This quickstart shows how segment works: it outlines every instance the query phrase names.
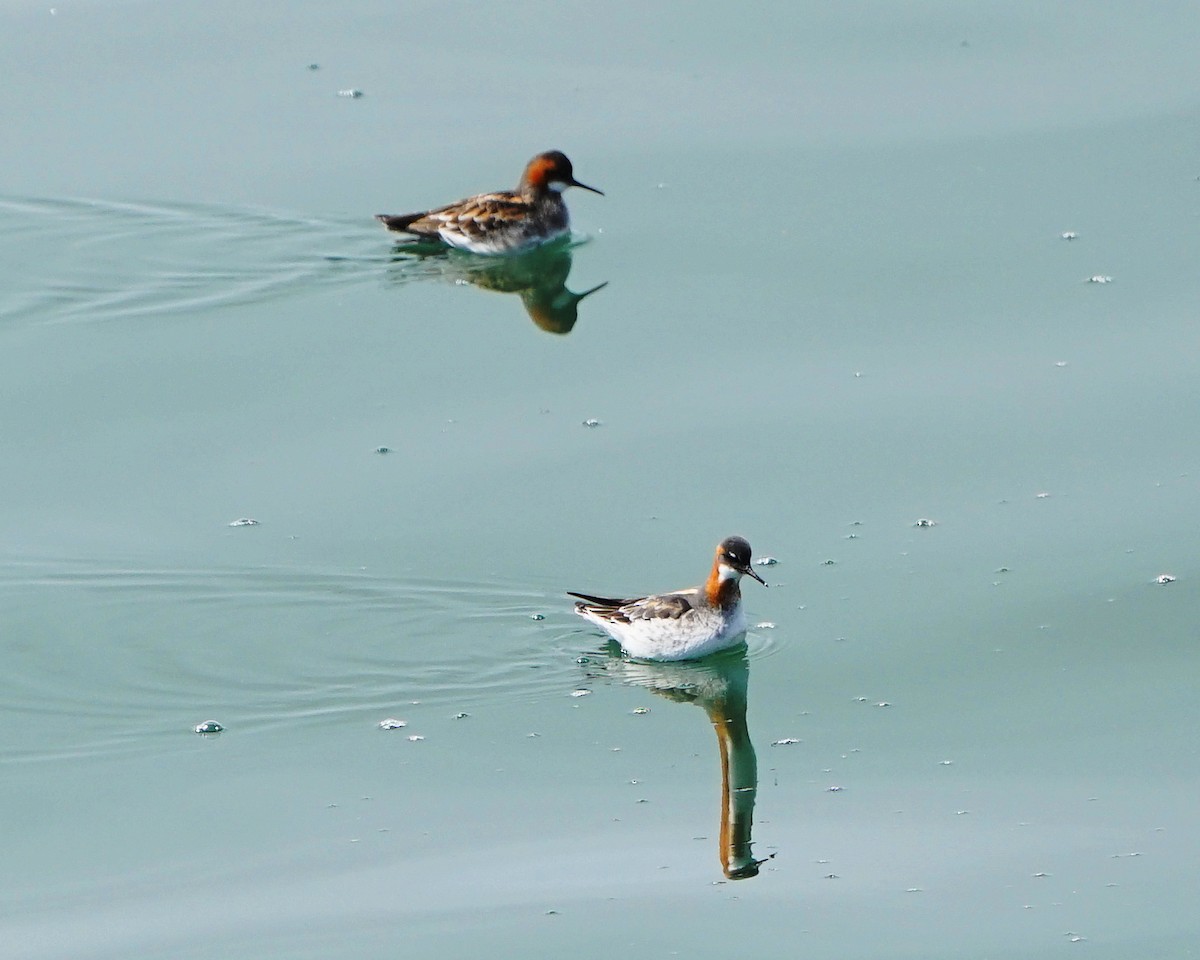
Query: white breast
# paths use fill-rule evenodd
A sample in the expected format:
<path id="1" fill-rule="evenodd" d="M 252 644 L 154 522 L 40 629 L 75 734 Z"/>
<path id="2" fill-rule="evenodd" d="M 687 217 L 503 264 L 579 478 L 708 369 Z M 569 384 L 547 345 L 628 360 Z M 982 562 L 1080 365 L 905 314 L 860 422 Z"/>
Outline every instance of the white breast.
<path id="1" fill-rule="evenodd" d="M 641 620 L 635 619 L 629 624 L 607 622 L 599 618 L 588 618 L 612 635 L 629 656 L 639 659 L 673 661 L 699 658 L 734 644 L 746 630 L 745 617 L 740 603 L 725 615 L 719 609 L 705 607 L 692 609 L 678 619 L 660 618 Z"/>

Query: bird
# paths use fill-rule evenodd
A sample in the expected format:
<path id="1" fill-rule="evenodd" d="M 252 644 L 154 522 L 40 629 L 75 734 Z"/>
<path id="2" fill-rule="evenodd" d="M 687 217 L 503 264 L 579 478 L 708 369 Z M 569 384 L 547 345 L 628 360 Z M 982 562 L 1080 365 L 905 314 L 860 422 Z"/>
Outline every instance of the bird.
<path id="1" fill-rule="evenodd" d="M 718 544 L 709 576 L 703 585 L 667 593 L 624 599 L 614 599 L 573 592 L 567 594 L 578 599 L 574 607 L 576 613 L 609 633 L 629 656 L 636 659 L 667 661 L 696 659 L 740 643 L 747 627 L 741 603 L 740 580 L 746 574 L 767 587 L 766 583 L 751 567 L 752 549 L 746 539 L 732 535 Z"/>
<path id="2" fill-rule="evenodd" d="M 548 151 L 533 157 L 526 166 L 516 190 L 481 194 L 430 210 L 402 215 L 379 214 L 375 217 L 389 230 L 479 254 L 491 255 L 520 253 L 567 235 L 569 231 L 569 215 L 561 194 L 569 187 L 578 187 L 604 196 L 602 191 L 575 180 L 571 162 L 561 151 Z"/>

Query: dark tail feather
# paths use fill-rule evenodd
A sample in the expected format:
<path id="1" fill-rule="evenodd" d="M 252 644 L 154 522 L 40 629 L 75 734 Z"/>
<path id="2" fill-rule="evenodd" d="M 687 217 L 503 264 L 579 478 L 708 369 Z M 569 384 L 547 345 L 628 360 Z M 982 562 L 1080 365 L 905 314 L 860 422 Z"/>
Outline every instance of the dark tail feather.
<path id="1" fill-rule="evenodd" d="M 576 597 L 590 605 L 594 605 L 604 607 L 619 607 L 628 602 L 629 600 L 613 598 L 604 598 L 572 592 L 568 592 L 568 596 Z"/>
<path id="2" fill-rule="evenodd" d="M 425 212 L 400 215 L 376 215 L 376 219 L 383 224 L 389 230 L 397 232 L 409 232 L 408 229 L 411 224 L 425 216 Z"/>

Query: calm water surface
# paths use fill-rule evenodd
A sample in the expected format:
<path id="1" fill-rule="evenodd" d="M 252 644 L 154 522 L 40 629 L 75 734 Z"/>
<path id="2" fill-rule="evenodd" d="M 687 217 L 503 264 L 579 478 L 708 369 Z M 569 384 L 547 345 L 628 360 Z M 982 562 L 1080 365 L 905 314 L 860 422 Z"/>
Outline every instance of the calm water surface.
<path id="1" fill-rule="evenodd" d="M 1087 12 L 1034 4 L 800 4 L 785 8 L 420 4 L 180 5 L 133 1 L 0 5 L 5 141 L 0 147 L 0 658 L 0 939 L 9 958 L 354 958 L 396 956 L 730 956 L 1178 958 L 1197 953 L 1197 528 L 1200 518 L 1197 226 L 1200 216 L 1200 16 L 1188 6 L 1118 4 Z M 630 664 L 570 612 L 565 590 L 630 593 L 695 583 L 719 539 L 735 532 L 778 561 L 747 587 L 747 648 L 695 665 Z M 513 184 L 529 155 L 560 147 L 607 197 L 571 193 L 573 244 L 510 264 L 396 252 L 371 218 Z"/>

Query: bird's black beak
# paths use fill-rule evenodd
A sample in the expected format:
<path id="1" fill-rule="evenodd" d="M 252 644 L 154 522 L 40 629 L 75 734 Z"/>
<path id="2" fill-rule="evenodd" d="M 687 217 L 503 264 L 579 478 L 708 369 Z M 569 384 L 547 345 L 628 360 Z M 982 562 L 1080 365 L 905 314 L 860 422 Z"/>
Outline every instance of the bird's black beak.
<path id="1" fill-rule="evenodd" d="M 580 182 L 576 180 L 572 179 L 570 183 L 571 186 L 578 187 L 602 196 L 604 196 L 604 192 Z"/>
<path id="2" fill-rule="evenodd" d="M 748 565 L 743 571 L 744 574 L 748 575 L 765 587 L 770 586 Z"/>

